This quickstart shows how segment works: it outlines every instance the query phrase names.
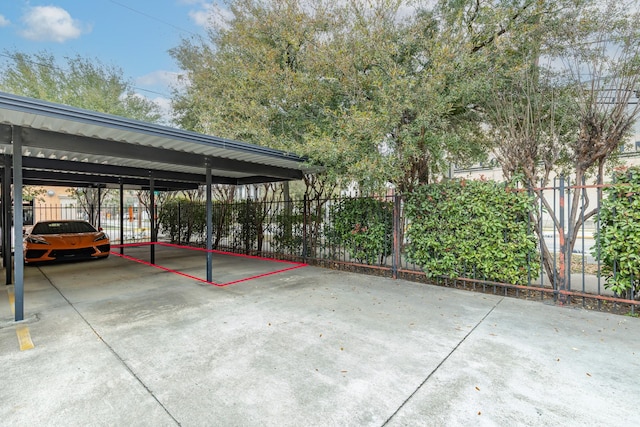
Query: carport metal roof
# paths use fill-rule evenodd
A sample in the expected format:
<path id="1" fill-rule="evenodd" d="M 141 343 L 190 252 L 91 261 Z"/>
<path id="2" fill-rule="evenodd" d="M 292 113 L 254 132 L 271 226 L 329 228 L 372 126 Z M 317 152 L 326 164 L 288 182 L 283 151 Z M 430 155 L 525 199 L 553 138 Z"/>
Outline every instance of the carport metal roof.
<path id="1" fill-rule="evenodd" d="M 12 154 L 12 132 L 20 131 L 22 146 L 24 184 L 77 186 L 101 184 L 118 184 L 121 179 L 125 186 L 147 187 L 149 178 L 153 175 L 156 189 L 192 188 L 206 182 L 206 168 L 211 167 L 212 182 L 222 184 L 244 184 L 299 179 L 307 172 L 314 172 L 305 163 L 305 159 L 293 154 L 245 143 L 62 105 L 0 92 L 0 154 Z"/>
<path id="2" fill-rule="evenodd" d="M 112 184 L 124 188 L 133 186 L 153 190 L 170 190 L 194 188 L 203 184 L 207 186 L 207 249 L 211 249 L 211 187 L 212 183 L 227 184 L 245 184 L 297 179 L 317 170 L 306 166 L 304 158 L 288 153 L 244 143 L 47 102 L 0 92 L 0 156 L 5 156 L 0 165 L 4 170 L 2 181 L 3 230 L 11 229 L 13 220 L 14 247 L 15 321 L 23 320 L 24 286 L 22 235 L 22 185 L 102 186 Z M 11 280 L 10 261 L 11 233 L 2 233 L 7 282 Z M 211 251 L 207 255 L 207 280 L 211 280 Z M 10 211 L 11 183 L 13 183 L 13 215 Z M 152 191 L 151 210 L 155 206 Z M 14 151 L 22 154 L 14 157 Z M 152 224 L 152 241 L 154 233 Z"/>

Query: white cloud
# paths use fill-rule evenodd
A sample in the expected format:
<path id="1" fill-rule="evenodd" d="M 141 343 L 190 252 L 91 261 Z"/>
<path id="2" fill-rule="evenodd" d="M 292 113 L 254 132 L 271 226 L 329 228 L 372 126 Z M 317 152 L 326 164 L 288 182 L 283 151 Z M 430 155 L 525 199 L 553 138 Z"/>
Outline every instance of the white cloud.
<path id="1" fill-rule="evenodd" d="M 142 76 L 135 79 L 136 86 L 165 86 L 169 87 L 175 85 L 178 79 L 179 73 L 162 70 L 159 70 Z"/>
<path id="2" fill-rule="evenodd" d="M 172 87 L 176 87 L 180 84 L 179 79 L 180 73 L 162 70 L 158 70 L 135 79 L 134 83 L 138 91 L 144 92 L 144 95 L 137 93 L 136 96 L 152 101 L 159 107 L 162 119 L 162 123 L 167 124 L 171 124 L 172 116 L 171 99 L 162 95 L 154 96 L 149 94 L 170 93 Z"/>
<path id="3" fill-rule="evenodd" d="M 145 101 L 149 101 L 156 104 L 159 109 L 160 119 L 160 124 L 170 125 L 172 118 L 171 99 L 160 96 L 153 98 L 147 95 L 139 93 L 133 93 L 132 96 Z M 128 95 L 123 93 L 119 99 L 125 99 Z"/>
<path id="4" fill-rule="evenodd" d="M 197 4 L 198 8 L 190 11 L 189 16 L 194 23 L 198 26 L 206 28 L 211 26 L 212 23 L 223 24 L 227 19 L 231 17 L 231 13 L 228 9 L 221 7 L 215 3 L 200 1 L 190 1 L 189 4 Z"/>
<path id="5" fill-rule="evenodd" d="M 150 100 L 155 103 L 160 108 L 160 112 L 164 122 L 167 123 L 171 121 L 172 113 L 171 103 L 171 99 L 166 98 L 162 97 L 157 97 Z"/>
<path id="6" fill-rule="evenodd" d="M 210 14 L 207 10 L 201 9 L 199 10 L 193 10 L 189 12 L 189 16 L 194 23 L 198 26 L 202 27 L 206 27 L 207 26 Z"/>
<path id="7" fill-rule="evenodd" d="M 22 36 L 28 39 L 36 41 L 52 41 L 60 43 L 77 38 L 84 32 L 90 31 L 90 27 L 83 30 L 82 25 L 79 21 L 73 19 L 69 13 L 64 9 L 54 6 L 36 6 L 30 8 L 22 17 L 25 27 L 21 32 Z"/>
<path id="8" fill-rule="evenodd" d="M 0 27 L 8 26 L 10 23 L 10 21 L 4 17 L 4 16 L 0 14 Z"/>

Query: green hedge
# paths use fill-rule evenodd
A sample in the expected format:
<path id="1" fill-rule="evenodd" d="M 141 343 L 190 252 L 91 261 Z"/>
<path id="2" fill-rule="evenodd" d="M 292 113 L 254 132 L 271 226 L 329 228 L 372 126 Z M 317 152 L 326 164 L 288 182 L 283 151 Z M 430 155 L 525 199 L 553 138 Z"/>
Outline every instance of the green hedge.
<path id="1" fill-rule="evenodd" d="M 602 261 L 602 273 L 606 276 L 605 287 L 611 290 L 620 296 L 631 298 L 632 290 L 637 297 L 640 288 L 640 167 L 633 167 L 626 170 L 617 171 L 614 176 L 614 184 L 604 190 L 606 195 L 599 212 L 599 230 L 594 234 L 594 238 L 597 243 L 592 249 L 592 255 Z"/>
<path id="2" fill-rule="evenodd" d="M 326 235 L 330 244 L 345 251 L 356 261 L 372 265 L 383 262 L 384 258 L 391 254 L 393 245 L 393 203 L 371 198 L 355 198 L 353 199 L 342 199 L 332 204 L 330 209 L 331 223 Z"/>
<path id="3" fill-rule="evenodd" d="M 407 197 L 405 206 L 408 225 L 406 233 L 408 241 L 407 252 L 409 259 L 422 267 L 428 276 L 469 277 L 511 284 L 528 284 L 530 275 L 539 273 L 539 258 L 532 225 L 529 220 L 529 213 L 534 207 L 533 199 L 525 192 L 491 181 L 476 181 L 452 180 L 435 184 L 423 185 Z"/>
<path id="4" fill-rule="evenodd" d="M 201 241 L 205 240 L 206 220 L 206 206 L 203 202 L 177 198 L 165 201 L 160 208 L 159 213 L 159 229 L 164 233 L 168 235 L 172 243 L 179 241 L 185 243 Z M 229 206 L 221 202 L 213 202 L 212 207 L 212 219 L 214 228 L 212 234 L 215 240 L 214 247 L 215 249 L 220 238 L 230 234 L 231 216 Z"/>
<path id="5" fill-rule="evenodd" d="M 199 237 L 204 231 L 206 224 L 206 207 L 200 202 L 194 202 L 184 199 L 171 199 L 164 202 L 161 207 L 159 213 L 159 229 L 170 237 L 171 242 L 174 243 L 179 240 L 182 242 L 189 242 L 195 237 Z"/>
<path id="6" fill-rule="evenodd" d="M 288 207 L 286 204 L 284 210 L 275 216 L 275 222 L 273 225 L 273 229 L 275 248 L 275 252 L 290 255 L 299 255 L 303 253 L 304 223 L 304 203 L 299 201 L 297 202 L 288 202 Z"/>

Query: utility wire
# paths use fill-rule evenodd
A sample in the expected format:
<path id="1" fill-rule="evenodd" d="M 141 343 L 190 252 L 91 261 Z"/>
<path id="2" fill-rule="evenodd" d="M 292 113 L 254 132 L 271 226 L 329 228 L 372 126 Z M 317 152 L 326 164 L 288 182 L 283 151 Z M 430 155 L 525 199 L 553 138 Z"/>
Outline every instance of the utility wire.
<path id="1" fill-rule="evenodd" d="M 171 23 L 151 15 L 147 13 L 133 8 L 129 6 L 119 2 L 115 0 L 106 0 L 114 4 L 139 14 L 148 18 L 169 26 L 179 31 L 187 33 L 200 38 L 200 35 L 191 31 L 177 26 Z"/>
<path id="2" fill-rule="evenodd" d="M 138 10 L 120 2 L 115 0 L 106 0 L 109 2 L 143 16 L 147 18 L 158 22 L 173 28 L 178 31 L 198 37 L 202 37 L 199 34 L 181 27 L 175 25 L 170 22 L 163 20 L 145 12 Z M 131 86 L 132 89 L 166 97 L 171 97 L 170 95 L 160 92 L 135 86 Z M 26 60 L 35 65 L 51 68 L 64 73 L 64 69 L 60 67 L 50 65 L 31 60 Z M 0 53 L 0 56 L 15 60 L 15 57 L 7 54 Z"/>
<path id="3" fill-rule="evenodd" d="M 64 73 L 66 70 L 58 66 L 53 65 L 46 63 L 39 62 L 29 59 L 23 58 L 25 61 L 37 66 L 44 67 Z M 154 94 L 169 98 L 172 96 L 165 93 L 139 87 L 132 85 L 131 84 L 130 88 L 135 90 Z M 4 53 L 0 53 L 0 57 L 8 58 L 12 60 L 16 60 L 16 56 Z"/>

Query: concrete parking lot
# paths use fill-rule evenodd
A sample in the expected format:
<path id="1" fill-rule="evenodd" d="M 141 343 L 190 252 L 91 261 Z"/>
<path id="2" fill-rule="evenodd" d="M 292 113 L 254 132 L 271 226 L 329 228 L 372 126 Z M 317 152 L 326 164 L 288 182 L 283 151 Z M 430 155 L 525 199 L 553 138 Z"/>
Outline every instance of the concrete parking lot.
<path id="1" fill-rule="evenodd" d="M 0 286 L 0 425 L 105 426 L 321 426 L 568 425 L 637 425 L 640 394 L 640 319 L 547 305 L 541 303 L 304 266 L 214 254 L 214 280 L 227 286 L 213 286 L 196 279 L 205 277 L 203 252 L 164 248 L 156 256 L 164 270 L 112 255 L 108 260 L 25 267 L 25 322 L 14 323 L 10 308 L 11 286 Z M 26 327 L 34 348 L 21 350 L 18 329 Z M 145 258 L 132 250 L 126 253 Z"/>

